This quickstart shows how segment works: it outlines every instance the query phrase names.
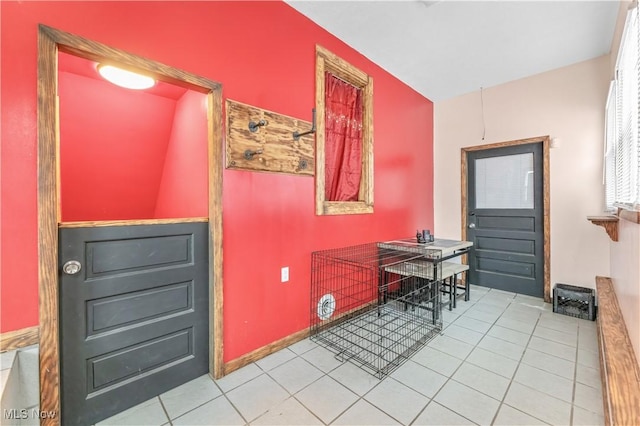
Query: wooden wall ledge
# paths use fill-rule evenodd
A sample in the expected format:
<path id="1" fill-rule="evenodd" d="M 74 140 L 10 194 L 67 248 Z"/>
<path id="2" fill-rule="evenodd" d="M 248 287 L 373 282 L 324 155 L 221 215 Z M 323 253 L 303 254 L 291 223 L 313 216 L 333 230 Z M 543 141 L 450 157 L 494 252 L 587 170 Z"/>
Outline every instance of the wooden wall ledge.
<path id="1" fill-rule="evenodd" d="M 640 425 L 640 370 L 620 309 L 611 278 L 597 276 L 596 281 L 598 300 L 598 311 L 597 328 L 605 420 L 605 424 L 609 426 L 628 425 Z"/>
<path id="2" fill-rule="evenodd" d="M 587 220 L 591 221 L 593 224 L 604 227 L 607 233 L 612 241 L 618 241 L 618 225 L 619 217 L 612 215 L 605 216 L 588 216 Z"/>

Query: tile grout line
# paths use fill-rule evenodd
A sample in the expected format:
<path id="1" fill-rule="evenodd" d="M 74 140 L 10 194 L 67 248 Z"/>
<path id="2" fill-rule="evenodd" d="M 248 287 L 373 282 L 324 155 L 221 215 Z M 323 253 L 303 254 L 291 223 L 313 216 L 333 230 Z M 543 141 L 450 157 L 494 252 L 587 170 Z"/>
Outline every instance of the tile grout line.
<path id="1" fill-rule="evenodd" d="M 320 369 L 319 370 L 323 372 L 323 375 L 336 382 L 347 389 L 350 392 L 357 396 L 356 400 L 342 411 L 337 414 L 337 416 L 327 423 L 326 423 L 321 419 L 309 408 L 301 401 L 296 398 L 296 400 L 323 423 L 323 424 L 328 425 L 332 424 L 336 420 L 359 402 L 359 401 L 364 400 L 364 402 L 370 404 L 364 397 L 367 394 L 380 385 L 386 377 L 381 379 L 370 389 L 366 391 L 364 395 L 360 395 L 340 382 L 329 374 L 349 362 L 348 360 L 340 360 L 337 354 L 324 346 L 318 345 L 318 347 L 322 347 L 332 354 L 334 359 L 340 362 L 340 366 L 334 368 L 326 372 Z M 381 410 L 380 411 L 394 420 L 400 422 L 388 413 Z M 321 379 L 321 377 L 305 387 L 304 389 Z M 367 371 L 363 370 L 366 374 L 371 374 Z M 356 367 L 361 368 L 357 364 Z M 295 398 L 295 394 L 291 396 Z M 302 389 L 296 393 L 296 394 L 302 390 Z"/>
<path id="2" fill-rule="evenodd" d="M 498 409 L 495 414 L 491 422 L 492 425 L 495 424 L 498 415 L 503 405 L 505 405 L 518 411 L 537 420 L 541 421 L 546 424 L 548 424 L 547 422 L 542 420 L 531 414 L 523 411 L 504 402 L 510 389 L 515 380 L 516 375 L 522 363 L 525 354 L 527 349 L 528 348 L 536 328 L 541 318 L 541 313 L 537 319 L 533 329 L 530 334 L 519 361 L 514 371 L 511 379 L 500 402 Z"/>
<path id="3" fill-rule="evenodd" d="M 604 420 L 604 412 L 601 414 L 594 411 L 575 404 L 575 400 L 578 384 L 587 387 L 596 391 L 600 393 L 600 398 L 603 399 L 603 393 L 602 388 L 599 389 L 588 384 L 583 383 L 578 381 L 577 376 L 577 372 L 579 365 L 585 368 L 596 369 L 589 365 L 583 364 L 578 363 L 578 358 L 580 353 L 579 350 L 586 351 L 584 350 L 594 353 L 594 352 L 587 349 L 581 348 L 579 344 L 581 327 L 580 326 L 580 322 L 578 322 L 578 342 L 576 348 L 576 361 L 574 383 L 574 391 L 572 403 L 572 411 L 571 409 L 572 416 L 571 420 L 573 425 L 574 412 L 576 407 L 595 415 Z M 588 321 L 585 319 L 579 319 L 579 321 Z M 590 328 L 585 326 L 585 329 Z M 598 370 L 600 368 L 598 364 Z"/>
<path id="4" fill-rule="evenodd" d="M 249 382 L 264 374 L 266 376 L 278 385 L 289 397 L 268 409 L 249 421 L 245 423 L 250 426 L 252 420 L 253 422 L 266 414 L 272 409 L 281 404 L 290 398 L 293 397 L 306 409 L 313 415 L 316 417 L 314 413 L 310 410 L 300 401 L 274 377 L 269 374 L 269 372 L 274 370 L 299 357 L 306 362 L 307 362 L 315 368 L 324 373 L 325 372 L 314 366 L 300 355 L 286 347 L 281 350 L 288 350 L 294 354 L 294 357 L 290 358 L 285 361 L 278 364 L 267 370 L 258 364 L 256 363 L 257 367 L 262 370 L 262 374 L 249 380 Z M 313 381 L 299 390 L 299 392 L 321 379 L 323 376 L 322 374 L 319 378 Z M 242 418 L 246 420 L 243 414 Z M 324 424 L 320 418 L 319 420 Z M 240 411 L 236 408 L 239 413 Z"/>
<path id="5" fill-rule="evenodd" d="M 269 370 L 266 370 L 255 362 L 251 363 L 256 366 L 260 371 L 258 375 L 225 391 L 219 386 L 216 380 L 214 381 L 225 397 L 230 404 L 242 418 L 248 426 L 250 423 L 242 413 L 228 397 L 227 393 L 237 389 L 264 375 L 272 380 L 290 396 L 281 402 L 284 402 L 291 397 L 293 397 L 306 409 L 314 416 L 316 415 L 292 394 L 275 378 L 268 373 L 273 370 L 274 370 L 287 363 L 297 358 L 300 358 L 314 367 L 323 373 L 320 377 L 299 390 L 298 392 L 304 389 L 314 383 L 325 375 L 324 371 L 320 370 L 303 357 L 301 356 L 305 353 L 309 352 L 314 349 L 310 349 L 300 354 L 291 350 L 290 350 L 295 356 L 275 366 Z M 253 421 L 258 419 L 271 410 L 274 406 L 259 414 Z"/>
<path id="6" fill-rule="evenodd" d="M 317 344 L 317 348 L 324 348 L 333 355 L 333 358 L 340 362 L 340 366 L 338 366 L 326 371 L 317 367 L 310 361 L 303 357 L 302 355 L 316 349 L 316 348 L 306 351 L 302 354 L 295 353 L 296 357 L 290 359 L 267 371 L 263 369 L 263 374 L 266 374 L 288 393 L 290 397 L 294 399 L 311 414 L 316 418 L 324 425 L 329 425 L 336 420 L 358 402 L 364 398 L 346 386 L 341 383 L 329 374 L 349 361 L 340 361 L 334 353 L 329 349 L 321 345 Z M 328 423 L 323 420 L 311 409 L 304 404 L 296 395 L 305 389 L 316 383 L 325 377 L 332 380 L 342 386 L 350 392 L 357 396 L 356 400 L 342 411 L 338 413 L 336 417 L 332 419 Z M 297 356 L 321 372 L 323 374 L 315 380 L 306 385 L 294 393 L 290 392 L 279 383 L 276 378 L 272 377 L 268 372 L 296 358 Z M 376 387 L 381 383 L 378 383 L 371 388 L 367 393 Z M 397 420 L 387 413 L 383 412 L 386 415 L 397 421 Z M 261 414 L 258 418 L 259 418 L 267 412 Z M 262 369 L 259 365 L 258 367 Z"/>
<path id="7" fill-rule="evenodd" d="M 419 412 L 409 424 L 413 424 L 417 419 L 432 402 L 434 402 L 444 407 L 448 410 L 465 419 L 470 421 L 475 424 L 477 423 L 469 419 L 456 411 L 452 410 L 436 401 L 434 400 L 437 396 L 448 383 L 452 380 L 457 383 L 460 383 L 453 379 L 453 377 L 460 368 L 466 361 L 470 355 L 478 345 L 482 339 L 482 337 L 473 347 L 458 366 L 451 374 L 434 394 L 430 399 L 429 403 Z M 453 321 L 448 325 L 452 325 L 470 309 L 474 306 L 492 290 L 488 290 L 490 291 L 485 292 L 482 296 L 469 307 Z M 468 342 L 464 342 L 461 340 L 453 338 L 455 337 L 446 336 L 444 333 L 440 335 L 465 343 L 469 344 Z M 431 349 L 441 352 L 436 348 L 431 347 Z M 493 326 L 499 317 L 490 325 Z M 469 387 L 464 384 L 461 385 Z M 443 333 L 445 328 L 443 327 Z M 456 357 L 454 358 L 461 359 Z M 470 388 L 474 390 L 476 389 Z"/>
<path id="8" fill-rule="evenodd" d="M 499 340 L 503 341 L 507 343 L 513 344 L 515 343 L 497 337 L 488 335 L 489 331 L 495 326 L 499 326 L 497 323 L 499 319 L 503 317 L 504 313 L 506 313 L 509 308 L 513 302 L 511 300 L 506 307 L 502 311 L 495 320 L 491 323 L 491 327 L 484 333 L 482 338 L 478 341 L 472 350 L 454 372 L 449 379 L 445 384 L 450 380 L 452 380 L 475 391 L 495 400 L 499 402 L 497 409 L 492 419 L 491 424 L 493 424 L 499 413 L 504 400 L 513 380 L 513 377 L 509 382 L 509 384 L 506 389 L 501 400 L 498 400 L 492 396 L 488 395 L 485 393 L 458 381 L 453 378 L 454 375 L 467 360 L 471 353 L 477 348 L 479 348 L 480 343 L 486 336 L 493 337 Z M 515 377 L 517 370 L 524 355 L 524 350 L 512 376 Z M 470 364 L 501 377 L 501 375 L 486 369 L 480 366 L 476 366 L 475 364 L 471 363 Z M 472 317 L 468 317 L 477 321 L 482 321 Z M 533 331 L 529 334 L 529 339 L 530 341 Z M 480 348 L 489 352 L 493 352 L 486 349 L 480 347 Z M 454 411 L 458 415 L 467 418 L 459 413 Z M 513 299 L 514 301 L 517 294 L 515 292 Z M 481 300 L 484 296 L 478 300 L 475 305 Z M 485 293 L 486 296 L 491 290 Z M 497 305 L 490 305 L 493 306 L 500 307 Z M 517 331 L 516 329 L 511 331 Z M 470 307 L 467 311 L 472 308 Z M 535 323 L 537 324 L 538 319 Z M 463 316 L 464 314 L 459 315 Z M 437 394 L 433 396 L 435 397 Z M 525 348 L 526 351 L 526 345 Z"/>
<path id="9" fill-rule="evenodd" d="M 308 407 L 300 400 L 295 396 L 300 392 L 306 389 L 326 376 L 329 376 L 329 372 L 334 370 L 335 368 L 327 372 L 319 368 L 314 365 L 300 354 L 296 353 L 296 357 L 293 358 L 271 369 L 273 370 L 296 358 L 300 358 L 304 361 L 308 363 L 322 373 L 319 377 L 306 385 L 294 393 L 289 392 L 286 388 L 279 383 L 277 379 L 271 376 L 268 371 L 264 371 L 264 373 L 273 380 L 289 394 L 289 397 L 294 399 L 311 414 L 320 421 L 323 425 L 327 424 L 313 411 Z M 263 416 L 266 412 L 258 416 L 255 420 Z M 311 352 L 310 350 L 303 353 Z"/>
<path id="10" fill-rule="evenodd" d="M 329 372 L 325 374 L 340 384 L 356 395 L 357 399 L 350 405 L 341 412 L 326 425 L 330 425 L 334 422 L 359 402 L 362 401 L 365 403 L 373 406 L 381 412 L 399 424 L 404 424 L 397 419 L 391 414 L 384 411 L 367 400 L 365 396 L 382 384 L 385 380 L 389 380 L 394 379 L 387 375 L 381 378 L 379 378 L 372 374 L 374 378 L 375 377 L 379 380 L 374 386 L 369 389 L 362 395 L 360 395 L 346 386 L 341 383 L 336 379 L 330 376 Z M 347 360 L 343 360 L 345 361 L 340 361 L 343 365 L 349 361 Z M 334 358 L 338 360 L 338 354 L 334 354 Z M 364 371 L 368 374 L 371 374 L 367 371 L 363 369 L 356 365 L 359 368 Z M 335 371 L 338 367 L 337 367 L 330 371 Z M 409 361 L 407 359 L 405 362 Z M 427 345 L 425 344 L 423 347 Z"/>
<path id="11" fill-rule="evenodd" d="M 223 397 L 225 398 L 230 405 L 241 418 L 244 422 L 245 426 L 250 424 L 242 413 L 229 398 L 226 391 L 224 391 L 221 387 L 217 382 L 217 381 L 209 376 L 221 392 Z M 241 386 L 255 379 L 265 373 L 264 372 L 255 377 L 233 388 L 229 389 L 229 392 L 240 387 Z M 261 367 L 255 365 L 259 368 Z"/>
<path id="12" fill-rule="evenodd" d="M 160 401 L 162 407 L 169 420 L 169 424 L 173 426 L 173 421 L 178 419 L 190 413 L 199 409 L 205 405 L 217 399 L 224 394 L 226 396 L 224 391 L 220 387 L 215 380 L 211 378 L 208 373 L 204 375 L 202 375 L 207 377 L 211 380 L 221 393 L 220 395 L 214 397 L 191 409 L 179 415 L 174 419 L 171 418 L 162 400 L 161 395 L 157 396 Z M 239 412 L 236 407 L 232 403 L 233 408 L 239 413 L 244 421 L 244 418 Z"/>
<path id="13" fill-rule="evenodd" d="M 522 363 L 523 358 L 527 348 L 532 338 L 536 328 L 542 316 L 542 312 L 539 312 L 535 323 L 531 332 L 527 333 L 526 334 L 530 335 L 526 345 L 524 345 L 524 349 L 518 361 L 518 363 L 507 388 L 504 393 L 497 410 L 493 417 L 492 424 L 494 423 L 502 406 L 505 405 L 515 410 L 523 413 L 537 419 L 541 421 L 541 420 L 534 416 L 524 412 L 503 402 L 514 380 L 516 374 Z M 487 333 L 495 326 L 501 326 L 497 324 L 498 320 L 501 318 L 511 319 L 516 321 L 525 322 L 519 319 L 507 317 L 503 317 L 503 316 L 516 299 L 518 294 L 516 293 L 512 301 L 504 308 L 502 312 L 494 322 L 491 326 L 491 328 L 485 332 L 483 338 L 488 335 Z M 495 336 L 489 336 L 508 343 L 513 344 L 517 346 L 521 346 L 514 343 Z M 470 388 L 482 394 L 495 399 L 491 396 L 474 388 Z M 502 327 L 516 332 L 524 334 L 521 330 L 514 330 L 507 327 Z M 476 366 L 484 370 L 491 372 L 491 371 L 484 368 L 480 366 Z M 452 375 L 451 379 L 455 380 Z M 502 377 L 500 374 L 494 373 Z M 457 411 L 456 414 L 461 415 Z M 474 366 L 476 364 L 470 363 Z M 498 307 L 498 305 L 492 305 Z M 466 362 L 466 358 L 465 360 L 464 362 Z M 478 345 L 475 346 L 478 347 Z M 488 351 L 491 352 L 493 351 Z"/>
<path id="14" fill-rule="evenodd" d="M 161 407 L 165 414 L 168 420 L 169 424 L 170 425 L 172 426 L 173 424 L 172 420 L 161 398 L 160 399 L 160 395 L 157 396 L 157 397 L 160 403 Z"/>
<path id="15" fill-rule="evenodd" d="M 304 361 L 308 363 L 314 368 L 318 369 L 322 374 L 322 375 L 315 380 L 310 383 L 299 390 L 294 394 L 289 393 L 291 398 L 295 400 L 306 410 L 313 416 L 320 421 L 321 424 L 326 425 L 328 424 L 318 417 L 318 415 L 310 409 L 300 400 L 295 396 L 300 392 L 318 381 L 322 378 L 329 375 L 331 371 L 335 370 L 335 368 L 327 372 L 317 367 L 303 356 L 305 354 L 322 346 L 314 342 L 316 347 L 303 352 L 299 354 L 294 351 L 295 355 Z M 276 378 L 272 378 L 273 380 L 277 382 Z M 307 339 L 311 340 L 310 335 Z M 285 389 L 285 391 L 289 391 Z"/>
<path id="16" fill-rule="evenodd" d="M 569 425 L 574 425 L 574 418 L 575 402 L 577 383 L 577 373 L 578 365 L 579 349 L 580 327 L 578 323 L 577 328 L 575 359 L 575 362 L 573 378 L 572 394 L 571 405 Z"/>

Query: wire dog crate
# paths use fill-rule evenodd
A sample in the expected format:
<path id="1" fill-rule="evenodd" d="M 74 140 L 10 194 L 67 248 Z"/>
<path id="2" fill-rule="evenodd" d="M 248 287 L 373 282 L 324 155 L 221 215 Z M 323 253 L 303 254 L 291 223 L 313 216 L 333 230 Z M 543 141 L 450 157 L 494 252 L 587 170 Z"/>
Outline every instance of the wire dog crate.
<path id="1" fill-rule="evenodd" d="M 348 360 L 381 379 L 399 366 L 433 337 L 442 330 L 440 283 L 441 271 L 441 251 L 422 248 L 397 250 L 380 243 L 371 243 L 361 245 L 321 251 L 312 253 L 312 266 L 310 332 L 311 339 L 333 351 L 340 361 Z"/>

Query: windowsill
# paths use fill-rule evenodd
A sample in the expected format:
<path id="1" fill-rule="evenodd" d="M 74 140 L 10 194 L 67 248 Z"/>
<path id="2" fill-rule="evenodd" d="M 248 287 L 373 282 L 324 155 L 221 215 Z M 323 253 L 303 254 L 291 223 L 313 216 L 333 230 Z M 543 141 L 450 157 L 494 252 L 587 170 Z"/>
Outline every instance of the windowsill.
<path id="1" fill-rule="evenodd" d="M 617 214 L 619 218 L 624 220 L 638 224 L 640 224 L 640 212 L 626 209 L 624 208 L 618 208 L 618 210 Z"/>
<path id="2" fill-rule="evenodd" d="M 361 201 L 346 202 L 324 201 L 322 205 L 323 205 L 322 215 L 336 215 L 359 214 L 368 214 L 373 213 L 373 206 Z"/>

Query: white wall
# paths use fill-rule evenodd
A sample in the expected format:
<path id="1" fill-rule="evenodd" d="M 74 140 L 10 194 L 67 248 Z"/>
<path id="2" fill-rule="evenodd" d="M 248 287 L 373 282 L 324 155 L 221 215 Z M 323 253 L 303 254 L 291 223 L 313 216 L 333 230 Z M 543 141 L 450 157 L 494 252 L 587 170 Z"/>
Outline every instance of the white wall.
<path id="1" fill-rule="evenodd" d="M 603 210 L 602 164 L 604 109 L 609 83 L 610 67 L 609 54 L 595 59 L 483 90 L 484 110 L 484 125 L 482 115 L 480 91 L 436 103 L 434 107 L 434 194 L 435 236 L 449 238 L 460 238 L 461 232 L 460 148 L 547 135 L 557 140 L 558 146 L 550 150 L 551 266 L 551 285 L 562 283 L 595 288 L 595 275 L 608 276 L 610 259 L 608 237 L 603 228 L 595 226 L 586 220 L 586 216 L 601 214 Z M 482 141 L 484 127 L 487 133 Z"/>
<path id="2" fill-rule="evenodd" d="M 611 242 L 611 277 L 613 281 L 615 291 L 636 356 L 640 366 L 640 224 L 633 223 L 625 220 L 619 220 L 619 242 Z"/>

